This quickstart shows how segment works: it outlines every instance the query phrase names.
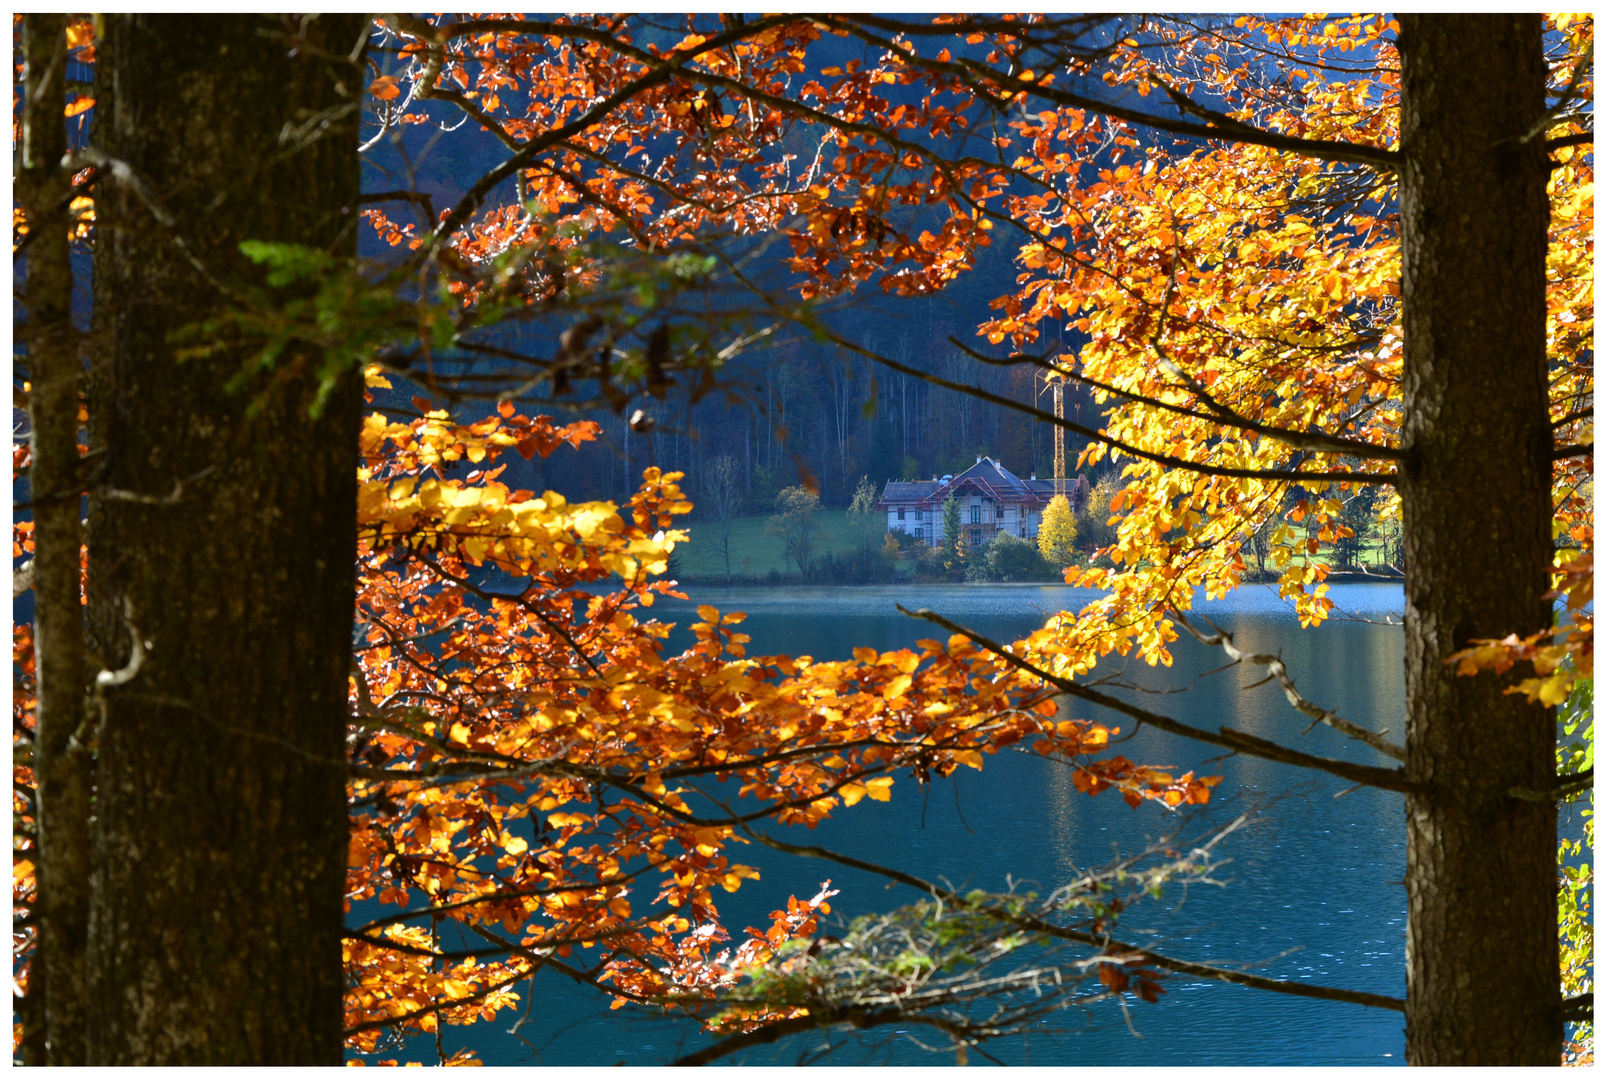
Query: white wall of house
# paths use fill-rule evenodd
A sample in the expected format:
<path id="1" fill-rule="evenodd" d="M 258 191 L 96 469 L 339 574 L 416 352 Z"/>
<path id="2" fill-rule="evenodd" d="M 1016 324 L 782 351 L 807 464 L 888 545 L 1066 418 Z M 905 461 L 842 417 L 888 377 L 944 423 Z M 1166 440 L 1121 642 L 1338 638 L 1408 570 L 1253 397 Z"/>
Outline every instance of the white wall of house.
<path id="1" fill-rule="evenodd" d="M 1001 504 L 983 496 L 967 493 L 958 499 L 962 528 L 977 525 L 995 526 L 997 530 L 1028 539 L 1036 539 L 1042 514 L 1012 502 Z M 914 502 L 902 505 L 892 504 L 888 511 L 888 532 L 901 531 L 934 546 L 942 541 L 942 512 L 939 506 L 921 510 Z"/>

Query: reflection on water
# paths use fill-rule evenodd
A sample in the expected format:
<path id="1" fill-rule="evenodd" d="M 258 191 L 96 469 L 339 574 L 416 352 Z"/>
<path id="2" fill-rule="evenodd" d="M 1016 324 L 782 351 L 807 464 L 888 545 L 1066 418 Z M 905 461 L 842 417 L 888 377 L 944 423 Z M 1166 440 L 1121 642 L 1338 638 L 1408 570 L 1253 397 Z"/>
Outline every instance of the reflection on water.
<path id="1" fill-rule="evenodd" d="M 1078 800 L 1088 798 L 1074 788 L 1069 769 L 1047 769 L 1045 809 L 1050 822 L 1050 847 L 1054 860 L 1057 880 L 1065 881 L 1075 878 L 1080 868 L 1075 857 L 1079 840 L 1077 821 Z"/>
<path id="2" fill-rule="evenodd" d="M 1401 796 L 1365 789 L 1342 795 L 1345 782 L 1259 759 L 1221 756 L 1210 746 L 1143 729 L 1120 749 L 1132 759 L 1224 776 L 1211 805 L 1182 816 L 1148 805 L 1133 811 L 1111 793 L 1093 799 L 1074 791 L 1068 769 L 1029 754 L 1006 751 L 923 792 L 900 776 L 890 804 L 863 802 L 800 839 L 935 878 L 992 889 L 1027 881 L 1044 891 L 1176 828 L 1196 836 L 1249 810 L 1255 822 L 1225 843 L 1224 885 L 1168 894 L 1128 914 L 1125 933 L 1172 955 L 1221 964 L 1253 964 L 1259 973 L 1397 996 L 1404 994 L 1404 837 Z M 1403 1064 L 1400 1014 L 1171 978 L 1158 1005 L 1132 1004 L 1133 1035 L 1114 1003 L 1060 1014 L 1032 1037 L 986 1047 L 1011 1065 Z M 990 636 L 1010 641 L 1035 629 L 1051 612 L 1081 606 L 1094 594 L 1064 587 L 939 587 L 694 591 L 691 603 L 749 612 L 750 655 L 786 653 L 845 660 L 856 645 L 892 650 L 944 632 L 898 614 L 893 604 L 929 607 Z M 1335 608 L 1354 615 L 1306 632 L 1273 590 L 1251 587 L 1226 600 L 1197 605 L 1248 651 L 1280 654 L 1304 694 L 1352 721 L 1401 736 L 1404 695 L 1400 628 L 1401 589 L 1387 585 L 1335 585 Z M 507 1023 L 483 1024 L 462 1032 L 487 1064 L 658 1065 L 704 1042 L 695 1029 L 632 1009 L 610 1012 L 605 998 L 541 977 L 529 1019 L 515 1039 L 497 1034 Z M 1382 764 L 1372 751 L 1293 711 L 1274 682 L 1248 688 L 1266 672 L 1234 668 L 1204 676 L 1227 658 L 1186 638 L 1176 643 L 1172 669 L 1128 663 L 1125 675 L 1146 707 L 1202 727 L 1229 726 L 1325 756 Z M 844 916 L 888 908 L 917 898 L 837 866 L 742 852 L 764 875 L 722 901 L 721 914 L 733 929 L 760 924 L 790 893 L 807 897 L 828 876 L 842 892 L 833 905 Z M 837 1064 L 945 1064 L 892 1031 L 837 1037 L 819 1059 Z M 748 1053 L 748 1064 L 796 1063 L 827 1043 L 814 1033 Z M 670 639 L 671 652 L 691 643 L 689 604 L 662 601 L 651 616 L 681 623 Z M 1130 730 L 1130 721 L 1077 704 L 1074 713 Z"/>

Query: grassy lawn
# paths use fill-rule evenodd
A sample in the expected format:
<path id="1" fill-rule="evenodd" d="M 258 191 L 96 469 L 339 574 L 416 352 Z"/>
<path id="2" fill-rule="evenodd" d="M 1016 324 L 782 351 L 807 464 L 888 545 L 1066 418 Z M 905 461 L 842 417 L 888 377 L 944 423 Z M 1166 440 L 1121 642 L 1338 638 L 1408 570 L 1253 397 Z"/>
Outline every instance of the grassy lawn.
<path id="1" fill-rule="evenodd" d="M 762 575 L 773 569 L 785 574 L 795 573 L 797 569 L 787 562 L 782 537 L 766 535 L 767 515 L 735 518 L 732 523 L 731 546 L 731 571 L 733 575 Z M 682 573 L 689 577 L 706 578 L 724 576 L 725 566 L 720 554 L 715 522 L 700 520 L 685 525 L 691 540 L 676 547 Z M 816 515 L 819 526 L 815 541 L 815 555 L 842 550 L 850 545 L 846 510 L 820 510 Z"/>

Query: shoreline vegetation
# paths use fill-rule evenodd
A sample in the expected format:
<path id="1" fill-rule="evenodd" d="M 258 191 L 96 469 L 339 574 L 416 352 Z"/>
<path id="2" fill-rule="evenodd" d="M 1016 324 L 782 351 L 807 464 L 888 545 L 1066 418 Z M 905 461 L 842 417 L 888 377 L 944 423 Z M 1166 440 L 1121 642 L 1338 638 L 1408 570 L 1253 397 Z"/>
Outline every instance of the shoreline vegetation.
<path id="1" fill-rule="evenodd" d="M 779 588 L 822 589 L 865 589 L 884 588 L 889 585 L 912 588 L 922 585 L 944 585 L 983 589 L 1040 589 L 1045 587 L 1070 589 L 1087 588 L 1055 579 L 1044 581 L 951 581 L 941 578 L 892 578 L 882 581 L 825 581 L 818 578 L 804 579 L 795 574 L 776 578 L 731 576 L 730 585 L 721 577 L 695 577 L 691 574 L 663 574 L 679 587 L 689 589 L 760 589 Z M 1350 570 L 1335 570 L 1322 580 L 1329 585 L 1398 585 L 1407 579 L 1395 574 L 1365 574 Z M 1244 585 L 1277 585 L 1277 574 L 1257 575 L 1253 571 L 1244 578 Z"/>
<path id="2" fill-rule="evenodd" d="M 1010 558 L 989 557 L 991 544 L 960 553 L 944 567 L 943 550 L 883 532 L 871 537 L 865 523 L 844 508 L 815 510 L 811 553 L 802 569 L 788 554 L 786 539 L 770 526 L 772 515 L 746 515 L 729 521 L 730 572 L 727 576 L 717 521 L 695 520 L 682 525 L 690 539 L 677 545 L 665 576 L 691 587 L 743 587 L 959 584 L 1044 586 L 1065 584 L 1058 573 L 1040 558 L 1031 542 L 1006 537 Z M 1404 579 L 1382 559 L 1382 544 L 1370 541 L 1362 546 L 1354 568 L 1332 569 L 1325 580 L 1332 583 L 1399 582 Z M 1086 521 L 1079 521 L 1078 565 L 1089 565 L 1094 552 L 1114 536 L 1097 536 L 1098 544 L 1087 539 Z M 1270 564 L 1264 572 L 1251 564 L 1244 575 L 1244 584 L 1276 583 L 1280 574 Z M 1334 566 L 1336 554 L 1325 544 L 1315 557 Z"/>

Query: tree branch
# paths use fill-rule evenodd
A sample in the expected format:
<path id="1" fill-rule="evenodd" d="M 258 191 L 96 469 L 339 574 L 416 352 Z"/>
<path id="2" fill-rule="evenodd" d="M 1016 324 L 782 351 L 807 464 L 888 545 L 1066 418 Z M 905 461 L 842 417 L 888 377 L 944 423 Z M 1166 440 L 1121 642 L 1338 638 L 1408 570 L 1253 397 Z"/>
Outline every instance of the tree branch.
<path id="1" fill-rule="evenodd" d="M 1205 475 L 1238 478 L 1284 480 L 1303 482 L 1324 480 L 1341 482 L 1394 484 L 1398 474 L 1342 471 L 1321 472 L 1279 469 L 1246 469 L 1212 465 L 1145 450 L 1099 431 L 981 388 L 952 381 L 889 358 L 847 339 L 819 322 L 786 308 L 732 267 L 734 275 L 748 288 L 763 299 L 777 314 L 806 326 L 811 332 L 847 350 L 908 376 L 1028 415 L 1140 459 Z"/>
<path id="2" fill-rule="evenodd" d="M 1408 460 L 1409 454 L 1405 450 L 1382 446 L 1361 440 L 1349 439 L 1317 431 L 1297 431 L 1264 424 L 1250 419 L 1204 394 L 1202 398 L 1212 405 L 1212 414 L 1203 413 L 1185 406 L 1167 402 L 1105 383 L 1064 369 L 1042 357 L 1030 354 L 1016 354 L 1004 361 L 989 357 L 950 335 L 949 342 L 976 360 L 995 365 L 1029 361 L 1039 368 L 1134 402 L 1192 418 L 1255 432 L 1299 449 L 1359 456 L 1365 460 Z M 1184 375 L 1192 390 L 1198 392 L 1196 382 Z"/>
<path id="3" fill-rule="evenodd" d="M 1517 787 L 1509 788 L 1507 794 L 1511 798 L 1529 802 L 1546 802 L 1571 796 L 1593 785 L 1593 768 L 1588 768 L 1580 772 L 1558 776 L 1552 786 L 1540 789 Z"/>
<path id="4" fill-rule="evenodd" d="M 869 1011 L 847 1008 L 827 1011 L 823 1014 L 813 1011 L 817 1007 L 812 1004 L 809 1014 L 775 1022 L 750 1031 L 730 1036 L 700 1050 L 673 1060 L 672 1066 L 703 1066 L 753 1046 L 769 1044 L 791 1034 L 846 1023 L 862 1030 L 894 1023 L 921 1024 L 943 1030 L 959 1043 L 968 1041 L 961 1033 L 965 1026 L 937 1017 L 923 1015 L 896 1008 Z"/>
<path id="5" fill-rule="evenodd" d="M 544 132 L 519 146 L 517 152 L 476 181 L 432 232 L 429 239 L 409 263 L 414 266 L 428 257 L 469 220 L 500 183 L 531 162 L 542 151 L 569 140 L 606 119 L 617 109 L 643 92 L 669 80 L 686 64 L 707 52 L 720 49 L 793 20 L 795 16 L 772 16 L 714 35 L 685 52 L 672 52 L 649 71 L 598 102 L 567 124 Z M 412 36 L 428 41 L 434 38 L 437 29 L 424 24 Z M 397 16 L 399 20 L 411 20 L 412 16 Z M 566 26 L 560 32 L 569 33 Z"/>
<path id="6" fill-rule="evenodd" d="M 1054 675 L 1009 651 L 997 643 L 927 609 L 911 611 L 898 604 L 899 610 L 908 616 L 933 622 L 968 638 L 1019 669 L 1035 675 L 1069 695 L 1115 711 L 1163 731 L 1267 759 L 1326 772 L 1358 784 L 1402 792 L 1425 792 L 1425 786 L 1406 780 L 1403 770 L 1363 766 L 1303 753 L 1266 740 L 1224 727 L 1213 733 L 1129 704 L 1119 699 Z"/>
<path id="7" fill-rule="evenodd" d="M 498 982 L 490 984 L 471 994 L 461 998 L 437 1001 L 428 1006 L 392 1017 L 357 1024 L 343 1030 L 342 1035 L 348 1037 L 369 1030 L 400 1025 L 440 1011 L 472 1004 L 509 985 L 528 977 L 529 971 L 522 971 Z M 396 948 L 393 944 L 386 948 Z"/>
<path id="8" fill-rule="evenodd" d="M 466 578 L 451 574 L 440 566 L 438 562 L 419 552 L 411 552 L 412 556 L 428 567 L 438 575 L 469 591 L 478 597 L 487 601 L 500 600 L 520 606 L 536 616 L 540 621 L 569 645 L 579 659 L 600 679 L 606 678 L 597 663 L 588 656 L 571 634 L 543 611 L 538 603 L 523 597 L 492 593 L 476 586 Z"/>
<path id="9" fill-rule="evenodd" d="M 1207 637 L 1195 629 L 1177 609 L 1173 608 L 1170 613 L 1174 619 L 1201 643 L 1209 646 L 1220 645 L 1230 658 L 1237 662 L 1246 662 L 1266 667 L 1270 675 L 1280 683 L 1290 704 L 1316 722 L 1325 724 L 1365 743 L 1382 754 L 1402 762 L 1406 760 L 1405 749 L 1388 740 L 1383 732 L 1374 732 L 1346 720 L 1300 696 L 1280 657 L 1266 654 L 1245 654 L 1237 648 L 1231 635 L 1212 624 L 1216 634 Z"/>
<path id="10" fill-rule="evenodd" d="M 473 949 L 444 952 L 387 939 L 371 937 L 355 931 L 348 931 L 343 934 L 344 940 L 361 942 L 375 947 L 412 955 L 420 956 L 449 961 L 509 952 L 506 946 L 494 945 L 484 949 Z"/>
<path id="11" fill-rule="evenodd" d="M 183 501 L 185 484 L 203 478 L 216 470 L 217 466 L 213 464 L 187 477 L 176 479 L 172 491 L 164 496 L 154 496 L 141 493 L 109 488 L 99 488 L 93 490 L 96 495 L 104 500 L 163 507 L 176 505 Z"/>
<path id="12" fill-rule="evenodd" d="M 1593 144 L 1593 130 L 1574 133 L 1548 140 L 1543 146 L 1548 154 L 1554 150 L 1578 145 Z"/>
<path id="13" fill-rule="evenodd" d="M 1254 144 L 1339 163 L 1368 165 L 1392 172 L 1398 169 L 1401 159 L 1400 153 L 1367 145 L 1285 136 L 1254 127 L 1190 103 L 1186 110 L 1219 125 L 1212 127 L 1164 118 L 998 71 L 976 61 L 960 58 L 947 62 L 919 57 L 907 46 L 862 30 L 861 25 L 876 25 L 875 20 L 859 16 L 815 16 L 816 22 L 843 30 L 896 54 L 908 65 L 953 76 L 980 93 L 991 95 L 995 92 L 978 85 L 979 79 L 997 84 L 1007 99 L 1024 95 L 1039 97 L 1051 102 L 1107 115 L 1124 121 L 1186 137 Z"/>
<path id="14" fill-rule="evenodd" d="M 385 15 L 385 19 L 398 30 L 425 43 L 427 57 L 423 71 L 415 85 L 414 97 L 419 100 L 442 100 L 451 103 L 490 132 L 516 154 L 523 146 L 504 127 L 461 92 L 436 85 L 446 58 L 446 37 L 437 32 L 437 28 L 427 22 L 412 15 L 397 13 Z"/>
<path id="15" fill-rule="evenodd" d="M 1139 946 L 1060 926 L 1039 918 L 988 907 L 989 914 L 1027 930 L 1058 939 L 1122 951 L 1137 960 L 1181 974 L 1291 995 L 1340 1001 L 1404 1012 L 1404 1000 L 1374 994 L 1265 977 L 1166 956 Z M 792 845 L 764 833 L 749 832 L 762 845 L 792 854 L 820 859 L 872 873 L 909 886 L 951 904 L 969 906 L 964 896 L 898 870 L 837 853 L 815 845 Z"/>

